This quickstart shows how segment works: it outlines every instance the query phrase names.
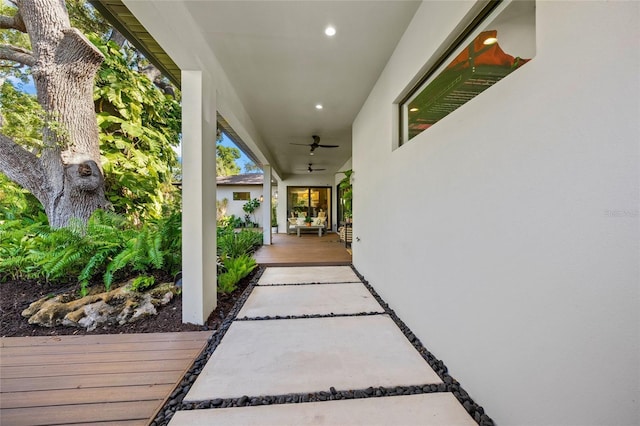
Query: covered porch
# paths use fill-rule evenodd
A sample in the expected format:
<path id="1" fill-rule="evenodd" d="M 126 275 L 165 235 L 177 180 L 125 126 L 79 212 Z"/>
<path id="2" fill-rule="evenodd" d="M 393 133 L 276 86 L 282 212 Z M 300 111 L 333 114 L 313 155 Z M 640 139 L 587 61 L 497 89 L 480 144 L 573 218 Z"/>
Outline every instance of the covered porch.
<path id="1" fill-rule="evenodd" d="M 639 309 L 638 116 L 640 93 L 637 76 L 640 5 L 636 2 L 343 1 L 166 1 L 106 0 L 100 3 L 115 6 L 113 15 L 145 41 L 158 41 L 149 54 L 174 63 L 174 79 L 181 84 L 183 99 L 183 184 L 184 304 L 191 307 L 183 321 L 201 323 L 216 304 L 215 231 L 215 135 L 218 127 L 234 133 L 265 169 L 265 183 L 275 179 L 281 194 L 289 187 L 336 187 L 342 170 L 353 170 L 353 264 L 423 340 L 442 356 L 471 393 L 490 408 L 496 422 L 508 424 L 638 424 Z M 467 33 L 489 2 L 503 10 L 513 4 L 528 4 L 533 19 L 510 28 L 531 30 L 534 49 L 527 64 L 406 143 L 400 140 L 400 104 Z M 278 203 L 278 223 L 285 223 L 287 204 Z M 332 148 L 313 147 L 314 135 Z M 600 375 L 603 358 L 613 367 Z M 265 187 L 265 201 L 272 193 Z"/>
<path id="2" fill-rule="evenodd" d="M 319 237 L 316 233 L 302 234 L 300 238 L 295 234 L 273 234 L 272 239 L 272 244 L 261 247 L 254 255 L 258 264 L 265 266 L 316 266 L 339 265 L 350 265 L 352 261 L 351 250 L 345 247 L 345 242 L 340 240 L 339 233 L 327 233 Z"/>

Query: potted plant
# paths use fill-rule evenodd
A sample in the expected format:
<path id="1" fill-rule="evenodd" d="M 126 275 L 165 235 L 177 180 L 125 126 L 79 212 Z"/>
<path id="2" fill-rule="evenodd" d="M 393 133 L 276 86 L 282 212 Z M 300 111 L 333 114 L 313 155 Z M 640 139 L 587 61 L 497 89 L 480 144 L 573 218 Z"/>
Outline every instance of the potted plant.
<path id="1" fill-rule="evenodd" d="M 313 219 L 309 216 L 306 216 L 304 220 L 306 224 L 306 226 L 311 226 L 312 220 Z"/>
<path id="2" fill-rule="evenodd" d="M 353 173 L 352 169 L 346 171 L 340 172 L 345 174 L 345 177 L 339 182 L 339 187 L 343 192 L 341 201 L 343 208 L 345 222 L 350 223 L 352 219 L 352 187 L 351 178 Z"/>
<path id="3" fill-rule="evenodd" d="M 245 213 L 245 221 L 247 226 L 251 226 L 256 227 L 258 226 L 254 213 L 257 208 L 260 207 L 260 199 L 255 198 L 249 201 L 248 201 L 243 205 L 243 209 Z M 251 216 L 253 216 L 253 224 L 251 221 Z"/>
<path id="4" fill-rule="evenodd" d="M 272 232 L 274 233 L 278 233 L 277 212 L 276 214 L 277 203 L 276 201 L 272 199 L 271 220 Z"/>

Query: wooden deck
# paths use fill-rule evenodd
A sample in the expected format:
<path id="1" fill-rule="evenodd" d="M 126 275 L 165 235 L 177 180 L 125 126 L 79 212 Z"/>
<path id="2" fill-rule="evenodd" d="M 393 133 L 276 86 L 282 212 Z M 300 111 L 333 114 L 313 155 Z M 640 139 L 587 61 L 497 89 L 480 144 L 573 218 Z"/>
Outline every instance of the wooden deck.
<path id="1" fill-rule="evenodd" d="M 55 425 L 75 423 L 109 425 L 145 425 L 150 422 L 204 347 L 212 331 L 200 332 L 73 336 L 29 337 L 0 338 L 0 422 L 1 426 L 20 425 Z"/>
<path id="2" fill-rule="evenodd" d="M 351 254 L 345 247 L 344 243 L 340 241 L 337 233 L 329 233 L 319 237 L 316 231 L 312 233 L 305 233 L 298 237 L 294 234 L 273 234 L 272 239 L 272 245 L 264 246 L 258 249 L 254 256 L 258 264 L 268 266 L 290 266 L 333 265 L 350 265 L 352 260 Z"/>

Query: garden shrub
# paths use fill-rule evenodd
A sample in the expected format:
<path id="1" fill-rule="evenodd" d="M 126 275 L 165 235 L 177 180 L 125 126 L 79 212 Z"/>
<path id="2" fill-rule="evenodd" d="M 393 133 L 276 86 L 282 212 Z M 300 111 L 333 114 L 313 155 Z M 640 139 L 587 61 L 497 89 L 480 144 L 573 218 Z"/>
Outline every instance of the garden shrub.
<path id="1" fill-rule="evenodd" d="M 107 291 L 120 271 L 124 269 L 143 273 L 157 270 L 173 275 L 179 270 L 181 262 L 181 214 L 178 212 L 160 219 L 146 221 L 142 226 L 134 227 L 123 217 L 114 213 L 98 210 L 91 217 L 86 226 L 77 222 L 66 228 L 51 229 L 43 222 L 35 222 L 30 226 L 24 227 L 24 221 L 6 221 L 0 224 L 0 271 L 0 280 L 30 278 L 34 279 L 43 278 L 53 282 L 63 282 L 74 276 L 80 285 L 82 295 L 86 294 L 90 282 L 100 275 Z"/>
<path id="2" fill-rule="evenodd" d="M 223 257 L 237 258 L 244 254 L 252 254 L 256 249 L 262 245 L 263 241 L 263 237 L 262 233 L 252 230 L 244 229 L 237 233 L 231 228 L 218 228 L 217 233 L 217 255 Z"/>
<path id="3" fill-rule="evenodd" d="M 257 266 L 256 260 L 249 255 L 245 254 L 235 258 L 228 258 L 223 261 L 223 266 L 226 271 L 218 276 L 218 293 L 227 294 L 233 292 L 237 287 L 237 283 L 243 278 L 249 275 Z"/>

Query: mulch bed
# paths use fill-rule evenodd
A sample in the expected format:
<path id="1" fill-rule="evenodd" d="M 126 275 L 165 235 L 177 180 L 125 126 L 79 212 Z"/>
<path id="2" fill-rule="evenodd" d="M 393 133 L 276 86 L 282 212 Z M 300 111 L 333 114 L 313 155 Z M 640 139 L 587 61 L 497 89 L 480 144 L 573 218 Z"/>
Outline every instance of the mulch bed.
<path id="1" fill-rule="evenodd" d="M 240 282 L 236 291 L 228 295 L 218 295 L 218 305 L 203 326 L 182 323 L 182 298 L 178 296 L 166 305 L 159 308 L 156 316 L 147 317 L 138 321 L 121 325 L 107 325 L 99 327 L 90 332 L 83 328 L 60 326 L 50 328 L 28 324 L 27 319 L 21 316 L 21 312 L 33 302 L 47 295 L 77 291 L 77 287 L 66 284 L 58 285 L 36 281 L 14 280 L 0 283 L 0 336 L 5 337 L 102 334 L 145 333 L 194 331 L 215 330 L 219 327 L 253 277 L 255 271 Z M 170 278 L 164 281 L 172 281 Z"/>

